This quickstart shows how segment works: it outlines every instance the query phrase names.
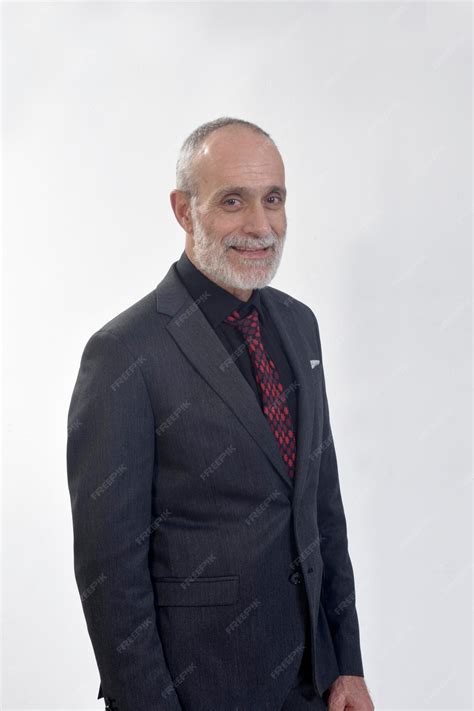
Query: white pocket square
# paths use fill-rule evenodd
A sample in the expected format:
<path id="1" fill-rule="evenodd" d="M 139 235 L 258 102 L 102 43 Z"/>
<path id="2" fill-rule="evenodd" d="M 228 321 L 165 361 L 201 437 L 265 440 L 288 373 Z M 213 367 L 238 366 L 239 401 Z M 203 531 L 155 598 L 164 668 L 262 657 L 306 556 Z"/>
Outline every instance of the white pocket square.
<path id="1" fill-rule="evenodd" d="M 320 363 L 320 361 L 319 360 L 315 360 L 311 359 L 310 361 L 311 367 L 312 369 Z"/>

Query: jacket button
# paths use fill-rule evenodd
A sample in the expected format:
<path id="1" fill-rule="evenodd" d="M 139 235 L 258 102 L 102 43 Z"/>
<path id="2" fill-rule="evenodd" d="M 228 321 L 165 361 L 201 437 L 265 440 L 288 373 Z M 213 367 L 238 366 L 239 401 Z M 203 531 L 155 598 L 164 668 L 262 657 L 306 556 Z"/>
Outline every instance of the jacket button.
<path id="1" fill-rule="evenodd" d="M 302 580 L 302 576 L 300 572 L 294 572 L 289 576 L 289 580 L 292 584 L 296 585 L 300 584 Z"/>

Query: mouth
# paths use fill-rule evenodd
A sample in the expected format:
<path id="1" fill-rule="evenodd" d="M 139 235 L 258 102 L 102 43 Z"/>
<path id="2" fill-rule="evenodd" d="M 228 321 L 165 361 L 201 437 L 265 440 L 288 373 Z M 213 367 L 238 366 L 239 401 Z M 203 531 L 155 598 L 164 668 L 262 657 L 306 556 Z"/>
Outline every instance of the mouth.
<path id="1" fill-rule="evenodd" d="M 269 252 L 271 248 L 270 246 L 264 248 L 248 249 L 241 248 L 233 246 L 230 248 L 242 256 L 253 258 L 257 258 L 266 256 Z"/>

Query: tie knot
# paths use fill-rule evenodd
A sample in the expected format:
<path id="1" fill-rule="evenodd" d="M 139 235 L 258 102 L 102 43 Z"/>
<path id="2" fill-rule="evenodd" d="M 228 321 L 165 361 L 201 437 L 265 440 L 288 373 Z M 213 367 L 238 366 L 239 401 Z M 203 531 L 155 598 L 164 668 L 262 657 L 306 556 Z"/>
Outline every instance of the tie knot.
<path id="1" fill-rule="evenodd" d="M 253 322 L 258 323 L 258 312 L 255 306 L 248 313 L 242 316 L 241 315 L 238 310 L 233 310 L 230 315 L 227 316 L 225 320 L 226 322 L 239 327 L 245 325 L 250 324 Z"/>
<path id="2" fill-rule="evenodd" d="M 260 330 L 259 326 L 258 311 L 255 306 L 249 311 L 249 313 L 241 316 L 238 310 L 233 310 L 232 313 L 225 318 L 225 322 L 235 327 L 242 332 L 244 336 L 254 336 L 258 334 Z"/>

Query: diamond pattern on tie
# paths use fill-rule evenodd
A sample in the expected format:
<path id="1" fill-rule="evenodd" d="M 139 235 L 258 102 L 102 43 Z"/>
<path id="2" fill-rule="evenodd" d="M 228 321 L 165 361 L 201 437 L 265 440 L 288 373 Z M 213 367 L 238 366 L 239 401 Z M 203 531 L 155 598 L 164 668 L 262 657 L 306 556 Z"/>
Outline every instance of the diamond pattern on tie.
<path id="1" fill-rule="evenodd" d="M 296 444 L 292 420 L 278 371 L 273 361 L 266 352 L 263 346 L 257 309 L 254 306 L 248 315 L 241 317 L 238 311 L 234 310 L 224 321 L 236 327 L 242 334 L 247 345 L 256 381 L 261 393 L 263 411 L 269 423 L 278 445 L 283 460 L 287 465 L 289 477 L 293 478 L 295 473 L 296 449 Z"/>

